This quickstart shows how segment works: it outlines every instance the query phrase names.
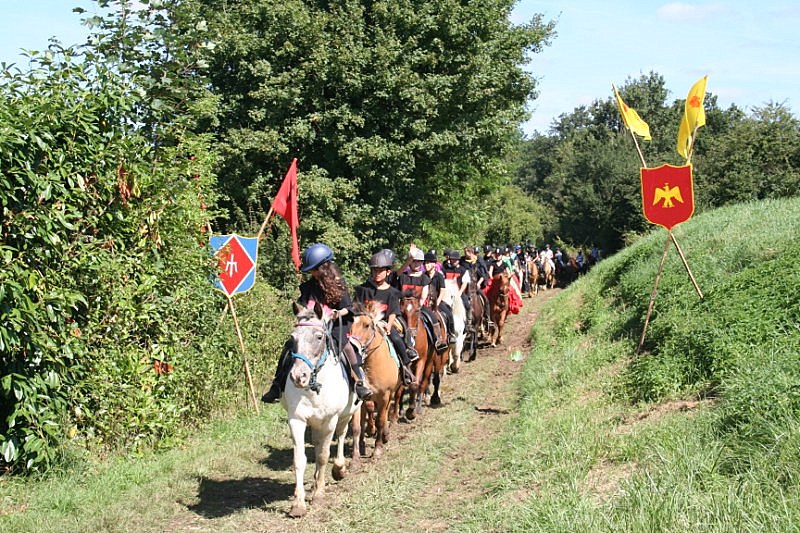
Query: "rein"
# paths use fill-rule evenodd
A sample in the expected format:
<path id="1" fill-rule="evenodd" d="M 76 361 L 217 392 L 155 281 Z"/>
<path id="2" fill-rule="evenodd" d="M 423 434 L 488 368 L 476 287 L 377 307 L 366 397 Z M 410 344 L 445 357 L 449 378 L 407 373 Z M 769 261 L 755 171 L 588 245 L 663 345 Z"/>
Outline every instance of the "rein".
<path id="1" fill-rule="evenodd" d="M 331 336 L 331 328 L 323 323 L 319 324 L 311 322 L 297 322 L 294 327 L 317 327 L 325 329 L 326 339 L 326 346 L 324 351 L 315 365 L 306 355 L 295 352 L 291 352 L 292 358 L 301 360 L 308 365 L 312 372 L 308 388 L 313 391 L 319 394 L 322 385 L 317 380 L 317 375 L 326 361 L 330 352 Z"/>

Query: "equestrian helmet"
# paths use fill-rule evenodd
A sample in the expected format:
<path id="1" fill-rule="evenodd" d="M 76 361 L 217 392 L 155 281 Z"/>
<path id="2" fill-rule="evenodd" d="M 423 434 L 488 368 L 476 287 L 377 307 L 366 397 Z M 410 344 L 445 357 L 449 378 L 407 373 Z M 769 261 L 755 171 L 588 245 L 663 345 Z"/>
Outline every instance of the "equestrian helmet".
<path id="1" fill-rule="evenodd" d="M 437 262 L 437 258 L 435 250 L 431 249 L 433 250 L 430 250 L 424 254 L 424 261 L 427 262 Z"/>
<path id="2" fill-rule="evenodd" d="M 414 250 L 409 253 L 410 260 L 411 259 L 417 261 L 423 261 L 424 259 L 424 254 L 421 249 L 415 248 Z"/>
<path id="3" fill-rule="evenodd" d="M 300 272 L 308 272 L 317 268 L 321 265 L 334 259 L 334 255 L 331 249 L 327 245 L 320 243 L 316 243 L 309 246 L 304 252 Z"/>
<path id="4" fill-rule="evenodd" d="M 457 250 L 453 249 L 448 249 L 445 254 L 448 259 L 460 259 L 460 256 Z"/>
<path id="5" fill-rule="evenodd" d="M 392 251 L 388 249 L 384 249 L 372 255 L 371 259 L 369 264 L 370 268 L 387 268 L 391 269 L 393 265 L 394 259 L 394 255 Z"/>

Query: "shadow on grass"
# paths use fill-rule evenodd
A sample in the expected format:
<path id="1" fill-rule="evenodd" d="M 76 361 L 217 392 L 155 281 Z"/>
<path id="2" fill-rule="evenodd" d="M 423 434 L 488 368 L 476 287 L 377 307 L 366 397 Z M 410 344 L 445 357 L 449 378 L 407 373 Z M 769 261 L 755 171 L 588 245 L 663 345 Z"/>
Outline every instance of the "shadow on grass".
<path id="1" fill-rule="evenodd" d="M 206 518 L 217 518 L 231 515 L 243 509 L 251 509 L 260 508 L 277 501 L 285 501 L 294 494 L 294 484 L 261 477 L 250 477 L 242 479 L 226 480 L 216 480 L 203 477 L 200 481 L 198 492 L 198 503 L 188 506 L 188 509 Z"/>

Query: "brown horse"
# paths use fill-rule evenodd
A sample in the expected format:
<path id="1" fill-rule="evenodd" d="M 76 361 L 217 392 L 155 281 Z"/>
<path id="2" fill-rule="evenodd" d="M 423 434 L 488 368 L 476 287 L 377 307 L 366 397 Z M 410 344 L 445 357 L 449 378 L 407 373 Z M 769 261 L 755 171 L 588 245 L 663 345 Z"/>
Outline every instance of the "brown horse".
<path id="1" fill-rule="evenodd" d="M 410 421 L 422 413 L 425 394 L 427 390 L 435 366 L 443 367 L 446 348 L 440 353 L 436 352 L 433 341 L 429 337 L 422 318 L 419 297 L 409 291 L 404 294 L 401 300 L 401 311 L 406 323 L 415 348 L 419 354 L 419 358 L 412 365 L 412 369 L 415 375 L 415 381 L 418 385 L 408 388 L 409 394 L 409 405 L 405 413 L 406 419 Z M 395 395 L 395 406 L 392 420 L 396 420 L 405 387 L 401 385 Z M 441 363 L 436 365 L 435 358 L 441 359 Z"/>
<path id="2" fill-rule="evenodd" d="M 491 333 L 484 321 L 484 308 L 486 300 L 482 296 L 481 292 L 477 287 L 477 285 L 473 279 L 469 286 L 468 292 L 471 310 L 470 324 L 466 332 L 465 347 L 468 351 L 468 355 L 463 359 L 466 361 L 474 361 L 476 358 L 478 346 L 480 339 L 488 339 Z"/>
<path id="3" fill-rule="evenodd" d="M 504 271 L 493 276 L 492 285 L 489 291 L 490 311 L 492 320 L 495 324 L 495 328 L 490 338 L 490 342 L 492 347 L 503 342 L 503 330 L 509 308 L 509 301 L 510 279 L 508 272 Z"/>
<path id="4" fill-rule="evenodd" d="M 528 264 L 530 280 L 531 291 L 536 295 L 538 295 L 540 282 L 540 278 L 543 274 L 540 270 L 538 265 L 535 260 L 531 260 Z"/>
<path id="5" fill-rule="evenodd" d="M 399 361 L 391 355 L 388 338 L 380 322 L 381 311 L 370 306 L 363 310 L 356 310 L 349 338 L 360 350 L 363 360 L 363 366 L 366 376 L 366 385 L 374 392 L 370 398 L 374 404 L 377 416 L 373 457 L 378 458 L 383 454 L 383 445 L 388 442 L 388 416 L 390 403 L 401 382 Z M 351 465 L 355 470 L 360 464 L 360 455 L 365 451 L 365 436 L 361 428 L 366 425 L 367 417 L 371 415 L 366 408 L 362 408 L 360 417 L 354 416 L 351 424 L 353 436 L 353 456 Z"/>

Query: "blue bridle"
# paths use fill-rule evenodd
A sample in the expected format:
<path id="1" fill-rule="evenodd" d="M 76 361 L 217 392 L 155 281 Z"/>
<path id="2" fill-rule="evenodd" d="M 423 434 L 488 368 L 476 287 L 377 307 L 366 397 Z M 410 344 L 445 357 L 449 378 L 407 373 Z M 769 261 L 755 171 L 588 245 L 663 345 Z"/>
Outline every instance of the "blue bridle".
<path id="1" fill-rule="evenodd" d="M 330 326 L 308 322 L 295 323 L 295 327 L 304 326 L 319 327 L 325 329 L 326 341 L 326 346 L 324 351 L 315 365 L 306 355 L 295 352 L 291 352 L 292 358 L 301 360 L 308 365 L 311 370 L 311 377 L 308 388 L 318 394 L 321 388 L 321 384 L 317 380 L 317 375 L 324 364 L 330 351 L 329 347 L 331 339 L 330 330 Z"/>

